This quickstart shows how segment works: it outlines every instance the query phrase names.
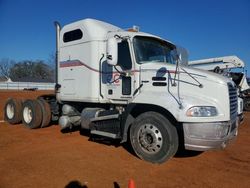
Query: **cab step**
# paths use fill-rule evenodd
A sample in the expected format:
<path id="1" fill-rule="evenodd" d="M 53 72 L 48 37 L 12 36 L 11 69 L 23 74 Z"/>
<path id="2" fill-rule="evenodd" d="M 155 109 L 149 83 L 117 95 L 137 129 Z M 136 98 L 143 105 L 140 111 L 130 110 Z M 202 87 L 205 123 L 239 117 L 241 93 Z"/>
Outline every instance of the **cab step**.
<path id="1" fill-rule="evenodd" d="M 114 139 L 118 139 L 121 137 L 117 134 L 113 134 L 115 133 L 106 132 L 97 130 L 91 130 L 90 133 L 93 134 L 102 136 Z"/>
<path id="2" fill-rule="evenodd" d="M 111 114 L 113 115 L 100 116 L 90 119 L 91 122 L 101 121 L 114 119 L 118 119 L 119 118 L 119 114 Z"/>
<path id="3" fill-rule="evenodd" d="M 104 116 L 96 117 L 92 119 L 91 118 L 90 133 L 93 134 L 98 135 L 111 138 L 116 139 L 120 138 L 121 133 L 121 129 L 120 124 L 119 114 L 111 114 L 113 115 L 108 115 Z"/>

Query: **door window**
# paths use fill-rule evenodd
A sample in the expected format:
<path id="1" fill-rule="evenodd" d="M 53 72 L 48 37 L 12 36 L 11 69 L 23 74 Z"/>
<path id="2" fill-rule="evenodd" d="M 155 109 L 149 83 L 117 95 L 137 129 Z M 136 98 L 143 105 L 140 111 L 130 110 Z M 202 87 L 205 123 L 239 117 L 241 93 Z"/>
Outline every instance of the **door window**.
<path id="1" fill-rule="evenodd" d="M 122 41 L 122 42 L 118 44 L 118 65 L 124 70 L 130 70 L 132 68 L 132 64 L 131 57 L 129 49 L 129 45 L 127 41 Z"/>

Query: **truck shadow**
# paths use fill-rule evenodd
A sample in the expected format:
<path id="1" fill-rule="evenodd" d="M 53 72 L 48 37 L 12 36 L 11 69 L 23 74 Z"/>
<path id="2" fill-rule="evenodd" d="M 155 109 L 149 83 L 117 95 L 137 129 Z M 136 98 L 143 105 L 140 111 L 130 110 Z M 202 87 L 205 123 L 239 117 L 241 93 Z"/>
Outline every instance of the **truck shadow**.
<path id="1" fill-rule="evenodd" d="M 114 140 L 114 139 L 96 135 L 91 135 L 89 131 L 90 130 L 83 129 L 82 130 L 80 126 L 77 127 L 67 128 L 60 131 L 64 134 L 79 131 L 80 135 L 83 136 L 89 137 L 88 141 L 94 142 L 100 144 L 104 144 L 108 146 L 121 147 L 122 147 L 126 150 L 131 154 L 138 158 L 129 142 L 121 143 L 120 144 L 120 140 Z M 184 145 L 183 139 L 179 139 L 179 143 L 180 145 L 175 155 L 174 154 L 174 158 L 184 158 L 195 157 L 200 155 L 204 152 L 200 151 L 185 150 Z"/>
<path id="2" fill-rule="evenodd" d="M 66 134 L 66 133 L 70 133 L 82 130 L 80 128 L 80 126 L 75 126 L 71 128 L 66 128 L 61 130 L 61 133 Z"/>
<path id="3" fill-rule="evenodd" d="M 78 180 L 74 180 L 70 182 L 64 187 L 67 188 L 89 188 L 85 185 L 82 185 L 81 182 L 77 181 Z"/>
<path id="4" fill-rule="evenodd" d="M 174 157 L 177 158 L 184 158 L 195 157 L 200 155 L 204 152 L 202 151 L 196 151 L 181 149 L 179 149 L 175 155 Z"/>
<path id="5" fill-rule="evenodd" d="M 119 140 L 115 140 L 110 138 L 106 138 L 101 136 L 95 135 L 90 135 L 89 140 L 90 141 L 101 144 L 106 144 L 104 145 L 118 147 L 122 146 L 122 145 Z"/>
<path id="6" fill-rule="evenodd" d="M 66 134 L 68 133 L 79 132 L 81 136 L 85 136 L 90 138 L 87 140 L 101 144 L 105 144 L 105 145 L 118 147 L 122 145 L 119 140 L 114 140 L 114 139 L 101 136 L 95 135 L 91 135 L 89 130 L 83 129 L 79 126 L 77 126 L 70 128 L 66 128 L 62 130 L 61 129 L 61 133 Z"/>
<path id="7" fill-rule="evenodd" d="M 174 157 L 177 158 L 184 158 L 195 157 L 202 154 L 204 152 L 202 151 L 196 151 L 190 150 L 186 150 L 184 144 L 184 134 L 183 127 L 181 124 L 180 127 L 179 125 L 177 129 L 178 133 L 179 138 L 178 136 L 178 138 L 179 146 L 177 151 Z"/>
<path id="8" fill-rule="evenodd" d="M 65 187 L 66 188 L 88 188 L 88 186 L 84 184 L 83 185 L 80 181 L 76 180 L 72 180 L 74 181 L 70 181 Z M 120 186 L 115 180 L 113 183 L 114 188 L 120 188 Z"/>

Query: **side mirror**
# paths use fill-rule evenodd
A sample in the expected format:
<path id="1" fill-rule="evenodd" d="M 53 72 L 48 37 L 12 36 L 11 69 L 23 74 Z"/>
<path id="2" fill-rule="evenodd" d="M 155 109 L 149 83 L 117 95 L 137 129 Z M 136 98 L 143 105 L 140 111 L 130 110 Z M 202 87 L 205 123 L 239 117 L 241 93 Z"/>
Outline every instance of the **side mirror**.
<path id="1" fill-rule="evenodd" d="M 175 49 L 171 51 L 171 55 L 174 61 L 180 60 L 179 59 L 179 55 L 177 51 L 177 49 Z"/>
<path id="2" fill-rule="evenodd" d="M 114 38 L 109 38 L 107 42 L 107 62 L 108 64 L 113 66 L 117 65 L 118 59 L 118 47 L 117 40 Z"/>
<path id="3" fill-rule="evenodd" d="M 184 65 L 188 65 L 188 60 L 189 56 L 188 51 L 184 48 L 180 46 L 177 46 L 176 51 L 176 52 L 178 55 L 178 59 L 179 59 L 181 64 Z"/>

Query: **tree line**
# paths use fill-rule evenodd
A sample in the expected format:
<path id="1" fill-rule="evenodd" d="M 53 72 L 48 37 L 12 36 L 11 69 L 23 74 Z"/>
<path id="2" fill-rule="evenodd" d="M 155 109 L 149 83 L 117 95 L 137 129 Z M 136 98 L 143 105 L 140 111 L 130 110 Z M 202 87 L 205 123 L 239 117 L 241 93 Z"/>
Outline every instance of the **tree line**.
<path id="1" fill-rule="evenodd" d="M 54 57 L 51 56 L 47 62 L 46 62 L 42 60 L 26 60 L 18 62 L 15 61 L 7 58 L 4 58 L 0 60 L 0 76 L 3 76 L 12 80 L 19 80 L 25 78 L 27 78 L 37 80 L 44 80 L 52 82 L 54 82 L 55 78 L 55 68 Z"/>

